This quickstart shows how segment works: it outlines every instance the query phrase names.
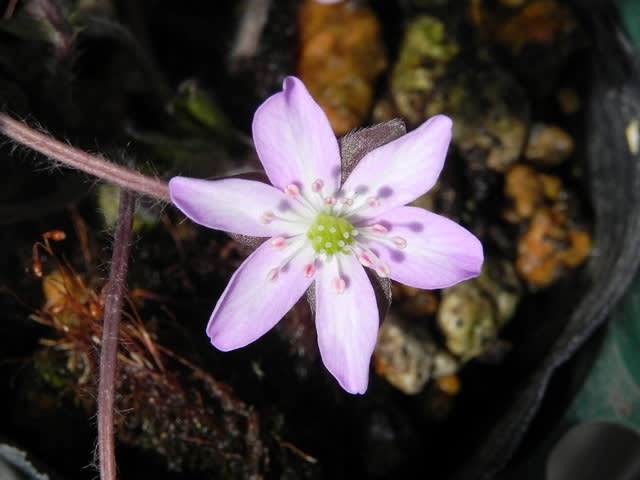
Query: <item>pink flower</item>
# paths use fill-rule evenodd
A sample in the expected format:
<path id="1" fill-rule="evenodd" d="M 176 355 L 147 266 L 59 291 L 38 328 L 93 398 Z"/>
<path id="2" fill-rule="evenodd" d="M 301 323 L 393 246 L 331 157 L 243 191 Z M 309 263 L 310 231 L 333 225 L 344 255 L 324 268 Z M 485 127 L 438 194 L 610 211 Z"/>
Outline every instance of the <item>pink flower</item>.
<path id="1" fill-rule="evenodd" d="M 370 360 L 375 346 L 379 324 L 379 314 L 373 287 L 364 266 L 378 274 L 417 288 L 432 289 L 444 288 L 479 274 L 483 260 L 482 246 L 475 236 L 451 220 L 419 208 L 405 205 L 425 193 L 434 185 L 443 165 L 451 136 L 452 121 L 444 116 L 436 116 L 415 130 L 366 154 L 342 184 L 339 146 L 325 115 L 299 79 L 290 76 L 284 80 L 284 90 L 266 100 L 254 114 L 253 135 L 257 152 L 272 185 L 251 180 L 231 178 L 210 181 L 181 177 L 172 178 L 169 184 L 172 201 L 187 217 L 204 226 L 246 236 L 268 237 L 244 262 L 234 274 L 214 309 L 206 330 L 214 346 L 225 352 L 248 345 L 267 332 L 285 315 L 310 287 L 315 289 L 315 313 L 319 348 L 323 362 L 344 389 L 351 393 L 364 393 L 367 389 Z"/>

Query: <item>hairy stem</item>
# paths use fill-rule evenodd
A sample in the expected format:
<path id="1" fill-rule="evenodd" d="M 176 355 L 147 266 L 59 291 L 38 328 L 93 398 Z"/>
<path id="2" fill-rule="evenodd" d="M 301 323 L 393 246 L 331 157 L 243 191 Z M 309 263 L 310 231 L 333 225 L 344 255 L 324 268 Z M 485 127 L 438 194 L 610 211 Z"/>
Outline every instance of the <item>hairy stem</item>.
<path id="1" fill-rule="evenodd" d="M 146 175 L 87 153 L 51 138 L 44 134 L 35 130 L 3 113 L 0 113 L 0 132 L 14 141 L 38 152 L 67 166 L 84 172 L 129 190 L 164 201 L 170 201 L 168 186 L 166 182 Z"/>
<path id="2" fill-rule="evenodd" d="M 116 480 L 115 440 L 114 435 L 114 410 L 115 382 L 117 367 L 117 355 L 119 339 L 119 326 L 126 287 L 128 264 L 132 241 L 132 229 L 135 199 L 135 194 L 123 189 L 120 196 L 119 215 L 115 234 L 109 278 L 106 290 L 100 358 L 100 373 L 98 389 L 98 440 L 100 475 L 101 480 Z"/>

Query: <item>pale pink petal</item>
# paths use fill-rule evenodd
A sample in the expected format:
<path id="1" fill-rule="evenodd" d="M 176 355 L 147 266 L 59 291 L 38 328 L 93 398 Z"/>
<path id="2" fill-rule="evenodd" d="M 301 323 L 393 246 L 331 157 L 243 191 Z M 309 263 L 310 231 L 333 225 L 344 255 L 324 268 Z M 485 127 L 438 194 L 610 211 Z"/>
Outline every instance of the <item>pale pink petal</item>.
<path id="1" fill-rule="evenodd" d="M 274 186 L 283 189 L 290 184 L 296 184 L 300 187 L 309 187 L 315 179 L 321 179 L 330 195 L 336 192 L 339 186 L 341 164 L 338 143 L 326 116 L 320 107 L 313 99 L 302 82 L 294 77 L 286 77 L 283 86 L 284 91 L 269 97 L 256 111 L 253 122 L 253 138 L 259 157 L 270 180 Z"/>
<path id="2" fill-rule="evenodd" d="M 328 262 L 318 271 L 316 285 L 316 324 L 319 347 L 323 362 L 342 387 L 350 393 L 365 393 L 368 384 L 370 360 L 376 343 L 379 324 L 378 312 L 373 288 L 363 268 L 353 255 L 339 256 L 340 270 L 337 267 L 335 258 Z M 345 279 L 344 290 L 341 294 L 336 292 L 336 283 L 341 278 Z"/>
<path id="3" fill-rule="evenodd" d="M 483 261 L 483 249 L 479 240 L 465 228 L 446 218 L 420 208 L 407 206 L 392 210 L 371 221 L 385 226 L 389 231 L 383 238 L 384 242 L 371 242 L 369 246 L 390 268 L 389 278 L 409 286 L 425 289 L 436 289 L 449 287 L 459 282 L 479 275 Z M 396 247 L 405 243 L 407 245 L 403 248 Z"/>
<path id="4" fill-rule="evenodd" d="M 374 216 L 411 202 L 428 191 L 435 183 L 442 169 L 451 137 L 452 121 L 447 117 L 439 114 L 423 124 L 418 128 L 391 142 L 375 149 L 365 155 L 344 183 L 342 190 L 346 195 L 351 196 L 355 193 L 360 201 L 373 200 L 372 207 L 359 212 L 359 216 Z"/>
<path id="5" fill-rule="evenodd" d="M 272 236 L 286 232 L 287 227 L 277 220 L 265 224 L 264 217 L 266 212 L 282 215 L 292 214 L 284 194 L 270 185 L 256 181 L 234 178 L 209 181 L 184 177 L 173 177 L 169 183 L 171 201 L 189 218 L 199 224 L 210 228 L 243 235 L 261 237 Z"/>
<path id="6" fill-rule="evenodd" d="M 268 331 L 288 312 L 307 289 L 313 280 L 313 276 L 304 276 L 305 262 L 311 257 L 311 253 L 303 251 L 294 256 L 285 268 L 278 273 L 277 278 L 272 279 L 272 271 L 297 249 L 299 245 L 293 245 L 283 250 L 275 250 L 271 244 L 271 240 L 267 240 L 245 260 L 234 274 L 218 302 L 211 316 L 206 331 L 214 346 L 223 351 L 227 351 L 243 347 L 259 338 Z"/>

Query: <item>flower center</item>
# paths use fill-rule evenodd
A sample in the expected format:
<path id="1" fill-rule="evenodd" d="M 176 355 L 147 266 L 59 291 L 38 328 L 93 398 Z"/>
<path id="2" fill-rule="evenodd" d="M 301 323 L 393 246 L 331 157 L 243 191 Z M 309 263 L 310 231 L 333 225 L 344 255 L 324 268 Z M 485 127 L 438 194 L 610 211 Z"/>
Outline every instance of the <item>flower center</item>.
<path id="1" fill-rule="evenodd" d="M 347 254 L 351 252 L 344 247 L 354 244 L 354 238 L 358 232 L 354 228 L 352 224 L 343 218 L 334 216 L 324 213 L 319 213 L 314 222 L 310 227 L 307 234 L 315 251 L 320 254 L 325 254 L 329 256 L 339 253 Z"/>

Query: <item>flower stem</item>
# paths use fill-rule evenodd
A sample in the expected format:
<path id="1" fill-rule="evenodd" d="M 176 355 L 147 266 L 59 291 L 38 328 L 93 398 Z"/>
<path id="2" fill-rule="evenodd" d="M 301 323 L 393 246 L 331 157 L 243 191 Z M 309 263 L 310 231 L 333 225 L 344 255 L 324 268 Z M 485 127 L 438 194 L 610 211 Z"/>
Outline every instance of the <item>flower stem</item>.
<path id="1" fill-rule="evenodd" d="M 3 113 L 0 113 L 0 132 L 18 143 L 28 147 L 44 155 L 70 167 L 84 172 L 129 190 L 164 201 L 170 201 L 169 192 L 167 183 L 159 179 L 145 175 L 130 169 L 87 153 L 51 138 L 44 134 L 35 130 Z"/>
<path id="2" fill-rule="evenodd" d="M 128 261 L 131 249 L 135 194 L 126 190 L 122 190 L 120 196 L 119 216 L 115 234 L 109 278 L 106 290 L 100 358 L 100 373 L 98 391 L 98 437 L 100 476 L 101 480 L 116 480 L 115 442 L 114 433 L 114 412 L 115 382 L 117 367 L 117 354 L 119 339 L 119 324 L 121 316 L 128 268 Z"/>

